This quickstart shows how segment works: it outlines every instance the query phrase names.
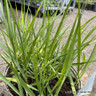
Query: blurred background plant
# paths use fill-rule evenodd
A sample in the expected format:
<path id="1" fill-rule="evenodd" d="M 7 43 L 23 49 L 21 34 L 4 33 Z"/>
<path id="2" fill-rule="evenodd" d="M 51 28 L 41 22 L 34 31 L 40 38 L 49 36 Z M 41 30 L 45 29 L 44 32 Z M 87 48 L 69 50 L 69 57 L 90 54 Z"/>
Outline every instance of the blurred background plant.
<path id="1" fill-rule="evenodd" d="M 53 6 L 60 6 L 61 5 L 60 0 L 47 0 L 46 3 L 48 3 L 49 6 L 55 5 Z M 38 4 L 40 7 L 40 5 L 42 1 L 42 0 L 25 0 L 29 2 L 30 1 L 30 2 Z"/>
<path id="2" fill-rule="evenodd" d="M 93 4 L 94 4 L 94 1 L 96 0 L 80 0 L 81 3 Z M 78 2 L 78 0 L 75 1 Z"/>

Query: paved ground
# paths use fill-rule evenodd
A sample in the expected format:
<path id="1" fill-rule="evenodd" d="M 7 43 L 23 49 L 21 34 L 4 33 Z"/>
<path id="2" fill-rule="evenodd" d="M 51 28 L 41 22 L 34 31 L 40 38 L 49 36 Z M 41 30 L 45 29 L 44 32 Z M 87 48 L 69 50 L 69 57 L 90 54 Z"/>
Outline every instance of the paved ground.
<path id="1" fill-rule="evenodd" d="M 88 69 L 86 73 L 83 77 L 82 80 L 82 85 L 84 85 L 84 84 L 87 80 L 90 75 L 96 70 L 96 63 L 92 63 L 90 67 Z M 82 23 L 81 21 L 82 24 L 86 22 L 87 20 L 96 15 L 96 12 L 90 11 L 84 11 L 84 13 L 82 17 Z M 65 25 L 68 25 L 69 23 L 70 27 L 69 31 L 70 31 L 72 23 L 73 23 L 74 19 L 74 17 L 75 17 L 77 13 L 77 9 L 76 9 L 73 11 L 74 12 L 70 14 L 65 22 Z M 0 96 L 10 96 L 6 90 L 5 87 L 4 83 L 0 81 L 0 93 L 1 95 Z M 2 59 L 0 57 L 0 64 L 3 64 L 1 65 L 0 66 L 0 72 L 4 73 L 4 71 L 6 67 L 6 65 Z M 86 56 L 88 56 L 87 58 L 87 60 L 89 56 L 91 51 L 92 51 L 92 49 L 94 45 L 94 44 L 90 46 L 85 50 L 84 51 L 86 52 Z M 94 20 L 90 25 L 87 30 L 88 31 L 89 30 L 94 26 L 96 26 L 96 19 L 94 19 Z M 56 27 L 58 25 L 60 20 L 61 20 L 62 16 L 60 16 L 57 20 L 55 24 Z M 96 92 L 96 81 L 95 81 L 93 90 Z M 92 35 L 92 36 L 96 35 L 96 30 Z M 0 53 L 2 53 L 2 49 L 0 47 Z M 0 36 L 0 41 L 3 42 L 1 38 Z M 0 24 L 0 26 L 2 26 L 4 28 L 2 24 Z M 20 16 L 20 11 L 18 11 L 19 13 Z M 92 96 L 96 96 L 96 95 L 92 95 Z M 61 42 L 64 43 L 64 41 Z M 14 10 L 15 12 L 15 9 Z M 42 18 L 41 19 L 42 21 Z"/>

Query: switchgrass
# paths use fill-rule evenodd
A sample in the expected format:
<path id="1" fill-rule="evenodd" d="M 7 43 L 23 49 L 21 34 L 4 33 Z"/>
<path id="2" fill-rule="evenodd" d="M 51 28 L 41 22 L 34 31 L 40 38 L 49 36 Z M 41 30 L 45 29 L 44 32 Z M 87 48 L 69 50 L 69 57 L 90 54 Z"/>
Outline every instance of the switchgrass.
<path id="1" fill-rule="evenodd" d="M 60 21 L 59 25 L 56 30 L 56 31 L 53 37 L 53 35 L 54 21 L 61 15 L 57 15 L 57 10 L 50 18 L 49 11 L 46 12 L 45 9 L 46 0 L 42 1 L 42 2 L 36 13 L 34 17 L 32 15 L 29 19 L 28 16 L 28 9 L 25 15 L 25 10 L 23 10 L 24 6 L 21 9 L 21 20 L 18 15 L 18 11 L 16 7 L 16 17 L 15 15 L 12 7 L 10 1 L 4 0 L 5 9 L 6 17 L 5 16 L 1 6 L 0 4 L 0 7 L 2 14 L 3 19 L 2 22 L 5 28 L 5 32 L 0 26 L 1 33 L 0 34 L 3 39 L 5 43 L 5 44 L 0 43 L 0 46 L 3 48 L 4 54 L 0 54 L 1 56 L 12 71 L 13 77 L 7 77 L 3 76 L 0 72 L 0 79 L 1 79 L 20 96 L 24 96 L 23 88 L 25 91 L 27 96 L 28 93 L 29 95 L 30 96 L 36 96 L 34 92 L 35 91 L 37 91 L 39 95 L 37 96 L 58 96 L 59 93 L 61 88 L 67 77 L 69 77 L 71 83 L 72 89 L 74 96 L 76 96 L 76 93 L 75 84 L 73 80 L 73 76 L 72 72 L 71 67 L 76 66 L 77 68 L 77 74 L 78 78 L 76 78 L 77 84 L 88 68 L 89 66 L 93 61 L 96 54 L 96 45 L 95 45 L 89 58 L 87 62 L 85 59 L 85 52 L 84 54 L 83 51 L 84 49 L 92 43 L 90 42 L 94 42 L 96 38 L 96 34 L 91 40 L 87 41 L 91 34 L 96 30 L 96 26 L 95 26 L 81 39 L 83 32 L 86 28 L 87 24 L 91 22 L 96 16 L 95 16 L 86 22 L 85 24 L 81 25 L 81 20 L 82 16 L 80 8 L 80 0 L 78 0 L 78 12 L 73 25 L 72 26 L 70 33 L 69 33 L 67 41 L 62 45 L 62 49 L 60 49 L 60 43 L 68 29 L 68 27 L 63 29 L 63 31 L 61 30 L 63 26 L 64 20 L 66 20 L 68 9 L 71 3 L 71 0 L 66 9 L 67 10 L 64 10 L 61 21 Z M 36 24 L 36 18 L 41 7 L 44 2 L 44 10 L 42 24 L 40 24 L 39 20 Z M 49 85 L 50 80 L 55 79 L 53 78 L 58 78 L 58 80 L 52 90 Z M 14 86 L 12 85 L 11 81 L 12 81 L 18 84 L 18 89 Z M 31 78 L 34 82 L 30 84 L 28 82 L 28 78 Z M 83 61 L 81 63 L 81 55 L 83 53 Z M 35 31 L 38 26 L 38 32 Z M 75 64 L 74 62 L 77 58 L 77 62 Z M 53 93 L 54 89 L 56 91 L 54 95 Z M 8 2 L 9 2 L 9 6 L 8 7 Z M 10 10 L 9 8 L 10 5 Z M 46 16 L 47 13 L 47 18 Z"/>

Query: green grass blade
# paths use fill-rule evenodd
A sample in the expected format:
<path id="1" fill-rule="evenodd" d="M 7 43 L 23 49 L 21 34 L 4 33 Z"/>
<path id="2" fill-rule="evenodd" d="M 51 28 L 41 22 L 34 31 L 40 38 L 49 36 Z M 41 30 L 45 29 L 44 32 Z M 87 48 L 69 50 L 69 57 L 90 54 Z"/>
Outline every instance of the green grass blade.
<path id="1" fill-rule="evenodd" d="M 90 23 L 90 21 L 94 20 L 96 17 L 96 16 L 93 17 L 86 22 L 80 27 L 83 28 L 89 23 Z"/>
<path id="2" fill-rule="evenodd" d="M 96 26 L 94 26 L 87 34 L 83 39 L 82 42 L 83 43 L 87 40 L 92 33 L 96 30 Z"/>
<path id="3" fill-rule="evenodd" d="M 88 61 L 84 67 L 80 76 L 80 78 L 81 78 L 88 68 L 91 63 L 90 62 L 90 61 L 94 61 L 93 60 L 96 55 L 96 45 L 95 45 L 91 54 L 88 60 Z"/>
<path id="4" fill-rule="evenodd" d="M 58 27 L 55 35 L 51 45 L 51 50 L 49 52 L 49 57 L 51 58 L 53 54 L 54 50 L 53 51 L 55 44 L 56 38 L 57 38 L 60 31 L 61 29 L 61 25 L 62 27 L 63 22 L 65 19 L 66 15 L 68 11 L 68 9 L 71 3 L 71 0 L 70 1 L 70 2 L 67 7 L 64 13 L 60 23 Z"/>
<path id="5" fill-rule="evenodd" d="M 18 90 L 11 84 L 13 83 L 11 83 L 7 80 L 5 76 L 3 76 L 0 72 L 0 79 L 2 80 L 7 84 L 9 84 L 7 85 L 11 87 L 9 88 L 11 88 L 19 95 L 20 95 Z"/>
<path id="6" fill-rule="evenodd" d="M 72 78 L 71 74 L 69 74 L 70 83 L 71 83 L 72 92 L 74 96 L 78 96 L 76 94 L 76 91 L 73 79 Z"/>

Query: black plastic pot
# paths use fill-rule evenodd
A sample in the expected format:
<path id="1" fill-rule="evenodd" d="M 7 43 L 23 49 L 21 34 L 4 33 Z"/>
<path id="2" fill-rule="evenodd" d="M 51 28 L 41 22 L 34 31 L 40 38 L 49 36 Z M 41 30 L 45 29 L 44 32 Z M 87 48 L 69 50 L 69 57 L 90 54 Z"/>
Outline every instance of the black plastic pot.
<path id="1" fill-rule="evenodd" d="M 78 78 L 79 77 L 75 74 L 77 74 L 76 70 L 72 67 L 71 66 L 71 70 L 77 80 Z M 5 84 L 7 92 L 10 96 L 14 96 L 10 91 L 8 85 Z M 3 75 L 7 76 L 9 68 L 10 67 L 6 67 L 5 74 Z M 78 87 L 78 89 L 81 89 L 81 82 L 79 82 Z M 25 96 L 30 96 L 28 94 Z"/>
<path id="2" fill-rule="evenodd" d="M 38 4 L 34 3 L 35 2 L 30 2 L 30 0 L 25 0 L 25 3 L 23 2 L 24 0 L 10 0 L 11 3 L 16 3 L 21 5 L 22 3 L 24 6 L 24 3 L 26 7 L 27 6 L 37 9 L 39 8 Z M 43 12 L 43 4 L 40 9 L 40 12 Z"/>
<path id="3" fill-rule="evenodd" d="M 94 2 L 94 10 L 96 13 L 96 2 Z"/>

